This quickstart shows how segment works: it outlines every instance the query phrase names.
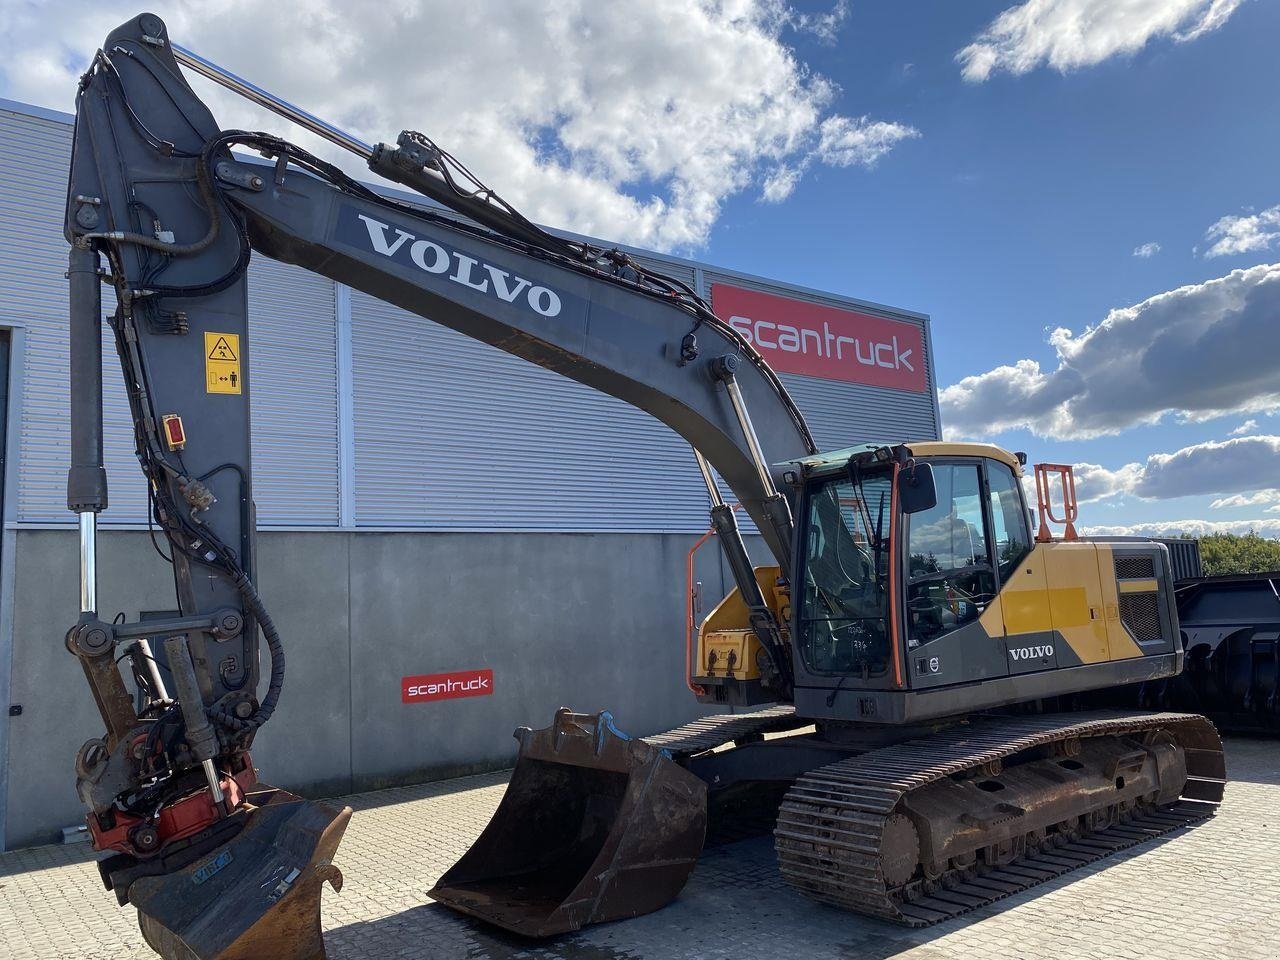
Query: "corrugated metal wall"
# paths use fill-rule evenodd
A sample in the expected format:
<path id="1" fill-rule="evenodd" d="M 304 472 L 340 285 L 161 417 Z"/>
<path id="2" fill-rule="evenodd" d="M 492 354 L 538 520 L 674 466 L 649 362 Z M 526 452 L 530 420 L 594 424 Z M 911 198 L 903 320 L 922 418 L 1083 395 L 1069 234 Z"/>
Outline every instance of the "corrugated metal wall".
<path id="1" fill-rule="evenodd" d="M 333 527 L 340 524 L 340 466 L 344 452 L 354 465 L 347 494 L 356 527 L 443 530 L 609 531 L 662 532 L 698 531 L 706 527 L 705 494 L 687 445 L 656 421 L 628 405 L 366 296 L 351 292 L 351 370 L 339 362 L 335 285 L 320 277 L 258 257 L 250 267 L 251 365 L 256 498 L 262 527 Z M 71 523 L 63 501 L 68 447 L 65 245 L 61 235 L 63 195 L 70 144 L 69 123 L 0 108 L 0 319 L 26 326 L 17 519 L 26 524 Z M 932 393 L 920 394 L 783 375 L 821 446 L 828 449 L 863 441 L 935 438 L 939 435 Z M 144 490 L 133 454 L 131 430 L 114 349 L 105 348 L 106 455 L 112 502 L 105 523 L 139 523 L 145 520 Z M 850 301 L 647 255 L 643 261 L 709 294 L 711 283 L 721 281 L 840 307 Z M 350 376 L 351 427 L 340 432 L 339 389 Z"/>
<path id="2" fill-rule="evenodd" d="M 70 146 L 70 128 L 64 124 L 0 111 L 0 232 L 0 321 L 22 325 L 26 328 L 22 355 L 14 359 L 23 365 L 21 405 L 24 415 L 19 426 L 19 462 L 15 465 L 20 475 L 16 509 L 20 519 L 45 518 L 62 498 L 69 452 L 68 433 L 66 302 L 66 243 L 62 240 L 61 215 Z M 70 520 L 63 503 L 58 521 Z"/>
<path id="3" fill-rule="evenodd" d="M 72 523 L 64 500 L 69 436 L 66 244 L 62 236 L 63 207 L 72 130 L 67 123 L 0 109 L 0 262 L 0 320 L 25 326 L 17 519 L 24 524 Z M 313 274 L 259 257 L 250 266 L 251 364 L 256 497 L 263 526 L 337 526 L 338 513 L 338 467 L 334 284 Z M 110 507 L 101 520 L 108 524 L 139 524 L 146 520 L 145 487 L 133 451 L 132 427 L 110 330 L 104 326 L 104 453 L 108 475 Z M 104 313 L 115 309 L 110 289 L 104 287 Z"/>
<path id="4" fill-rule="evenodd" d="M 697 529 L 706 524 L 705 493 L 688 446 L 657 421 L 625 403 L 365 295 L 352 292 L 352 314 L 355 415 L 356 515 L 357 526 L 417 526 L 441 530 L 650 531 Z"/>
<path id="5" fill-rule="evenodd" d="M 338 440 L 335 285 L 323 277 L 258 256 L 252 260 L 249 271 L 250 365 L 255 498 L 261 524 L 332 527 L 338 524 Z"/>

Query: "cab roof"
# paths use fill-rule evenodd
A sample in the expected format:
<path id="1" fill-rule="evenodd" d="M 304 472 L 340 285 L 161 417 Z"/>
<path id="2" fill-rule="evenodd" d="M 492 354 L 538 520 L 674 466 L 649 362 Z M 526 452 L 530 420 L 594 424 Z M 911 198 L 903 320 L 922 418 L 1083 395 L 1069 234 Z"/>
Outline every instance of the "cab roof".
<path id="1" fill-rule="evenodd" d="M 1016 476 L 1022 476 L 1022 466 L 1015 454 L 995 445 L 980 443 L 936 441 L 923 441 L 904 444 L 914 458 L 926 459 L 949 457 L 982 458 L 992 459 L 1009 466 Z M 803 474 L 808 475 L 834 468 L 843 468 L 851 457 L 870 452 L 891 444 L 866 443 L 786 462 L 800 468 Z"/>

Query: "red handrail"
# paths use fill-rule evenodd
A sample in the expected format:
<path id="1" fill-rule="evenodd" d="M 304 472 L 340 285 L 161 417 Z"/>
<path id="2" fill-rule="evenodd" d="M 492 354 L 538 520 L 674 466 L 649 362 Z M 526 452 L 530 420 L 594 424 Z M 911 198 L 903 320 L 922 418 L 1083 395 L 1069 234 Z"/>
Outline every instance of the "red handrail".
<path id="1" fill-rule="evenodd" d="M 1040 524 L 1036 537 L 1037 542 L 1051 542 L 1053 537 L 1048 525 L 1050 521 L 1064 526 L 1063 539 L 1067 541 L 1075 541 L 1079 539 L 1074 523 L 1078 518 L 1078 503 L 1072 465 L 1041 463 L 1034 466 Z M 1063 503 L 1063 516 L 1059 517 L 1054 513 L 1051 499 L 1050 474 L 1056 474 L 1061 484 Z"/>

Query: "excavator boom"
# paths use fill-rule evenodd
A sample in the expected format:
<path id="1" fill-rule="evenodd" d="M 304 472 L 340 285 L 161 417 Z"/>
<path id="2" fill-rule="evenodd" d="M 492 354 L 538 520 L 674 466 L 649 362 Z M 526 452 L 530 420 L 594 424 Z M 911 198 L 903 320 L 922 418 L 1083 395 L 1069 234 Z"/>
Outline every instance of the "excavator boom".
<path id="1" fill-rule="evenodd" d="M 707 485 L 720 538 L 768 663 L 768 684 L 777 700 L 790 696 L 791 662 L 780 620 L 760 589 L 731 510 L 721 499 L 712 468 L 745 507 L 784 572 L 793 562 L 791 507 L 773 463 L 816 453 L 805 422 L 778 379 L 747 341 L 684 285 L 646 270 L 624 253 L 554 236 L 528 221 L 421 134 L 405 132 L 395 146 L 368 146 L 308 116 L 301 118 L 365 159 L 372 170 L 423 192 L 429 201 L 410 203 L 375 193 L 324 160 L 269 134 L 223 130 L 185 81 L 178 60 L 277 110 L 283 102 L 171 43 L 161 19 L 144 13 L 111 32 L 80 85 L 66 215 L 71 254 L 72 454 L 67 506 L 81 517 L 82 611 L 66 642 L 83 666 L 108 732 L 86 743 L 77 759 L 77 783 L 106 881 L 121 900 L 139 906 L 148 942 L 166 957 L 232 958 L 321 956 L 317 902 L 322 881 L 342 882 L 331 860 L 351 811 L 303 800 L 256 781 L 249 748 L 278 703 L 285 679 L 285 646 L 255 585 L 250 403 L 253 387 L 246 268 L 253 253 L 301 266 L 630 403 L 688 439 Z M 585 837 L 583 871 L 600 855 L 625 884 L 584 892 L 543 870 L 541 899 L 553 898 L 546 917 L 530 921 L 530 907 L 506 909 L 504 925 L 546 931 L 655 907 L 678 892 L 700 849 L 705 791 L 700 781 L 597 717 L 577 720 L 575 728 L 626 746 L 575 760 L 558 751 L 566 736 L 528 738 L 511 796 L 543 797 L 571 770 L 592 767 L 586 808 L 561 807 L 560 834 Z M 171 549 L 181 616 L 158 625 L 107 623 L 99 618 L 94 571 L 96 515 L 108 505 L 102 450 L 100 285 L 113 287 L 117 306 L 111 321 L 155 518 Z M 687 824 L 656 859 L 638 831 L 658 803 L 662 820 Z M 470 877 L 540 869 L 470 858 Z M 546 846 L 528 807 L 517 814 L 517 831 Z M 146 701 L 136 712 L 118 665 L 122 659 Z M 259 690 L 259 638 L 265 639 L 270 669 L 265 694 Z"/>

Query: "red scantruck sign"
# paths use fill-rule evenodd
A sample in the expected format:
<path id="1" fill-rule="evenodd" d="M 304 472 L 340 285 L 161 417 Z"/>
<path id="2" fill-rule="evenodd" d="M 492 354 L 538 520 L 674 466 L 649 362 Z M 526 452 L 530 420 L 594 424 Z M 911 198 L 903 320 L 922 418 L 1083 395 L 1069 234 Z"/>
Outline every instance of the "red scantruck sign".
<path id="1" fill-rule="evenodd" d="M 414 676 L 402 677 L 402 703 L 409 703 L 491 695 L 493 691 L 493 670 L 482 669 Z"/>
<path id="2" fill-rule="evenodd" d="M 712 284 L 712 305 L 715 313 L 751 341 L 775 371 L 926 393 L 928 389 L 922 327 L 914 324 L 792 299 L 725 284 Z"/>

